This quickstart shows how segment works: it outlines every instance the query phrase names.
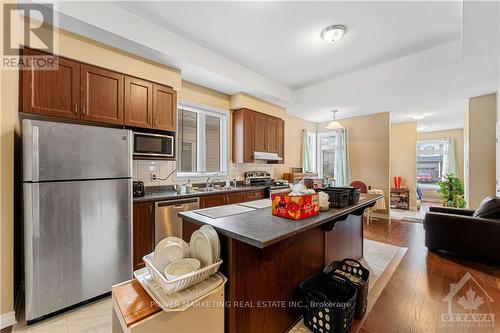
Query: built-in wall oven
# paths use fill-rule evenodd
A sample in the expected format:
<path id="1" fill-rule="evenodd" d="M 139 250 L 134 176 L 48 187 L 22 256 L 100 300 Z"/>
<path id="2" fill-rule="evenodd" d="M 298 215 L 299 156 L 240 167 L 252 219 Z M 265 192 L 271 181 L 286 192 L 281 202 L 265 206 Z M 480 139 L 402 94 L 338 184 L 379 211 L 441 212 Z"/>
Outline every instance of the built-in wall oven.
<path id="1" fill-rule="evenodd" d="M 133 137 L 134 157 L 139 157 L 170 158 L 174 158 L 175 155 L 174 135 L 166 134 L 158 134 L 146 133 L 134 132 Z"/>

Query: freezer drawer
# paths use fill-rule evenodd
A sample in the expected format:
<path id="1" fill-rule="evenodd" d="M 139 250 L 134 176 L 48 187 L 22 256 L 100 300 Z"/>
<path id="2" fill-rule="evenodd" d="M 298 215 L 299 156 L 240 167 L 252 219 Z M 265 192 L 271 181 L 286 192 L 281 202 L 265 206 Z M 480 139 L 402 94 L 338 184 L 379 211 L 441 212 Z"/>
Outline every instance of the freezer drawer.
<path id="1" fill-rule="evenodd" d="M 122 178 L 131 177 L 132 171 L 132 138 L 130 130 L 52 122 L 24 119 L 22 125 L 23 149 L 23 181 L 37 182 L 42 181 Z"/>
<path id="2" fill-rule="evenodd" d="M 24 183 L 25 247 L 26 316 L 28 321 L 111 291 L 111 286 L 131 278 L 132 274 L 131 217 L 132 184 L 130 179 L 83 181 L 44 183 Z"/>

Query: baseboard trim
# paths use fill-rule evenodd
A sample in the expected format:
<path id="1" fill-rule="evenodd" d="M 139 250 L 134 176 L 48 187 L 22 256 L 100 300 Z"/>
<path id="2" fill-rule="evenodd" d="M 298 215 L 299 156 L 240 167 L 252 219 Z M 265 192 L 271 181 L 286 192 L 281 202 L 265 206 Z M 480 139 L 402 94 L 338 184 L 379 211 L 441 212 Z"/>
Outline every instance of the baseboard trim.
<path id="1" fill-rule="evenodd" d="M 3 329 L 13 325 L 17 323 L 15 313 L 15 311 L 13 311 L 3 314 L 0 315 L 0 329 Z"/>

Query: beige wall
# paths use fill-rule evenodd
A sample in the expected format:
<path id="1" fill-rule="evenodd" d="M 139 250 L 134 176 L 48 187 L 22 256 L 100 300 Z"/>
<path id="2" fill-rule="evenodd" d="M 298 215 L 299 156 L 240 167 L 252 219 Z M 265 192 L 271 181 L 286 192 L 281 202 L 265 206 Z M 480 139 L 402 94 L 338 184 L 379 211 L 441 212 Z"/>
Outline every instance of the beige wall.
<path id="1" fill-rule="evenodd" d="M 251 96 L 244 93 L 238 93 L 231 96 L 231 104 L 230 109 L 234 110 L 242 108 L 247 108 L 264 113 L 280 118 L 284 119 L 286 113 L 286 109 L 282 107 L 259 99 Z"/>
<path id="2" fill-rule="evenodd" d="M 393 176 L 398 176 L 402 177 L 402 185 L 407 186 L 410 192 L 410 208 L 415 209 L 417 205 L 416 200 L 416 153 L 417 131 L 417 122 L 409 122 L 405 123 L 391 124 L 391 174 L 390 181 L 392 185 Z"/>
<path id="3" fill-rule="evenodd" d="M 495 195 L 496 167 L 495 161 L 496 143 L 496 112 L 497 107 L 496 102 L 496 94 L 474 97 L 469 99 L 468 120 L 467 126 L 468 130 L 468 167 L 465 171 L 468 175 L 468 185 L 466 191 L 466 196 L 469 208 L 477 208 L 483 198 L 489 195 Z"/>
<path id="4" fill-rule="evenodd" d="M 457 165 L 458 170 L 457 175 L 463 182 L 464 178 L 464 129 L 455 129 L 453 130 L 436 131 L 428 132 L 422 132 L 417 134 L 417 140 L 421 141 L 424 140 L 429 140 L 440 139 L 453 138 L 455 142 L 456 149 Z"/>
<path id="5" fill-rule="evenodd" d="M 159 64 L 155 63 L 144 58 L 139 57 L 84 37 L 72 33 L 61 29 L 56 31 L 59 43 L 57 53 L 62 56 L 90 64 L 117 71 L 126 74 L 142 78 L 146 78 L 152 81 L 170 86 L 176 90 L 179 90 L 181 86 L 181 75 L 179 70 Z M 35 48 L 41 47 L 35 43 L 28 46 Z"/>
<path id="6" fill-rule="evenodd" d="M 13 310 L 13 207 L 13 154 L 14 144 L 15 116 L 13 110 L 17 110 L 17 100 L 14 85 L 17 80 L 17 73 L 13 71 L 0 71 L 0 88 L 1 92 L 0 121 L 0 152 L 1 156 L 0 175 L 0 223 L 1 227 L 0 231 L 1 243 L 0 247 L 1 287 L 0 309 L 2 314 L 8 313 Z"/>
<path id="7" fill-rule="evenodd" d="M 385 112 L 366 116 L 343 119 L 339 121 L 349 132 L 349 145 L 351 176 L 351 180 L 360 180 L 364 182 L 369 186 L 383 190 L 386 197 L 386 206 L 388 207 L 388 197 L 390 189 L 390 136 L 391 134 L 389 113 Z M 317 132 L 328 132 L 327 126 L 329 122 L 317 124 Z"/>
<path id="8" fill-rule="evenodd" d="M 187 81 L 183 80 L 181 89 L 178 93 L 178 98 L 179 102 L 185 101 L 192 102 L 203 105 L 206 105 L 223 110 L 227 110 L 229 113 L 230 107 L 230 96 L 195 84 Z"/>
<path id="9" fill-rule="evenodd" d="M 0 271 L 0 311 L 1 315 L 6 315 L 13 310 L 13 176 L 13 160 L 15 116 L 15 110 L 17 110 L 17 92 L 15 88 L 17 81 L 17 72 L 13 71 L 5 71 L 0 69 L 0 155 L 1 159 L 0 170 Z M 3 33 L 4 25 L 0 24 L 0 45 L 3 45 Z M 3 0 L 0 6 L 0 17 L 3 17 Z"/>

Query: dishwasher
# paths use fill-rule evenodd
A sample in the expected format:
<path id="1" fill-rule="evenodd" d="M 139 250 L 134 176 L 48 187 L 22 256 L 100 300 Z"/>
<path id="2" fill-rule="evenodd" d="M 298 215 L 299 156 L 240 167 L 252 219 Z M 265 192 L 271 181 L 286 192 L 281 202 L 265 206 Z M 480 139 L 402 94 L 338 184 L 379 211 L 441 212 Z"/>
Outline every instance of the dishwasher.
<path id="1" fill-rule="evenodd" d="M 167 237 L 175 237 L 182 238 L 182 219 L 178 215 L 179 212 L 194 210 L 199 208 L 199 198 L 189 198 L 185 199 L 179 199 L 155 202 L 155 246 L 163 239 Z"/>

